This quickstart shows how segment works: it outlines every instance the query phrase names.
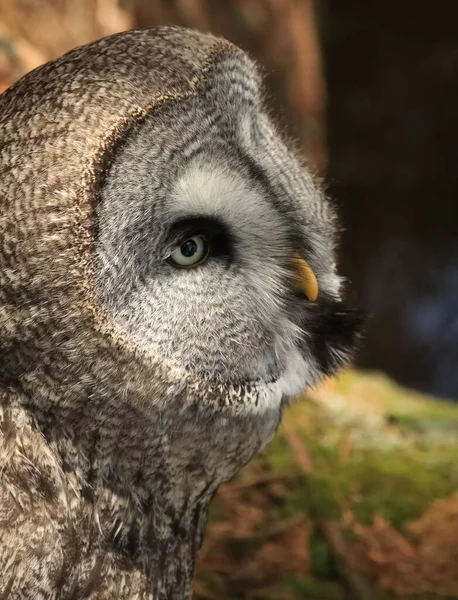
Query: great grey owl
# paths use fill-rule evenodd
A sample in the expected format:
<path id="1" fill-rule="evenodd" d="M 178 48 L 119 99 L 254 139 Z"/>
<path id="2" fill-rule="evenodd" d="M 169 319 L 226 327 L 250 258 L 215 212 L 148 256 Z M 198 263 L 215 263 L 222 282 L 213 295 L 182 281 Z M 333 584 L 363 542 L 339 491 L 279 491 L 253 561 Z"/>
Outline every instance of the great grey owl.
<path id="1" fill-rule="evenodd" d="M 225 40 L 174 27 L 118 34 L 77 49 L 31 72 L 0 97 L 0 389 L 1 411 L 0 462 L 0 598 L 12 600 L 109 600 L 182 600 L 190 596 L 195 557 L 202 540 L 207 507 L 217 487 L 249 461 L 273 436 L 284 408 L 299 391 L 338 369 L 348 358 L 359 329 L 359 315 L 344 308 L 335 263 L 335 215 L 306 170 L 280 139 L 262 105 L 258 70 L 249 56 Z"/>

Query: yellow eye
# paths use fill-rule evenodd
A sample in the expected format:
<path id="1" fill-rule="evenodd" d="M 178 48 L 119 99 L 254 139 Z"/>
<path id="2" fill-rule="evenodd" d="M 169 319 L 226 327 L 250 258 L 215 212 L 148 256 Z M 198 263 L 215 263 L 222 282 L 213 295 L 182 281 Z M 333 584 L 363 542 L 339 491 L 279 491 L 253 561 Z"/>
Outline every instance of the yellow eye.
<path id="1" fill-rule="evenodd" d="M 197 235 L 188 239 L 173 251 L 168 258 L 168 261 L 174 266 L 181 268 L 193 267 L 202 262 L 208 257 L 209 251 L 209 245 L 207 239 L 202 235 Z"/>

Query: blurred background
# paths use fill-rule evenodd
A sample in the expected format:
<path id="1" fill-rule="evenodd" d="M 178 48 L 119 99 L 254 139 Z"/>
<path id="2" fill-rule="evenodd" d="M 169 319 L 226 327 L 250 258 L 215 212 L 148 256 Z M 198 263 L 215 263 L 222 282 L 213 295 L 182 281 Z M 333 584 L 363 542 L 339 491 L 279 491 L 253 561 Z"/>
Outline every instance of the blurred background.
<path id="1" fill-rule="evenodd" d="M 343 224 L 340 268 L 348 278 L 350 303 L 366 308 L 372 316 L 354 371 L 314 391 L 290 413 L 273 445 L 234 482 L 223 487 L 213 505 L 208 539 L 201 554 L 195 598 L 268 598 L 379 599 L 396 597 L 421 598 L 458 598 L 458 483 L 458 413 L 455 404 L 431 398 L 458 399 L 458 31 L 454 0 L 429 3 L 385 0 L 12 0 L 0 0 L 0 93 L 26 72 L 80 44 L 125 29 L 175 23 L 223 35 L 252 54 L 264 67 L 267 99 L 282 130 L 297 140 L 312 170 L 322 177 L 329 195 L 336 202 Z M 425 395 L 398 387 L 391 379 Z"/>

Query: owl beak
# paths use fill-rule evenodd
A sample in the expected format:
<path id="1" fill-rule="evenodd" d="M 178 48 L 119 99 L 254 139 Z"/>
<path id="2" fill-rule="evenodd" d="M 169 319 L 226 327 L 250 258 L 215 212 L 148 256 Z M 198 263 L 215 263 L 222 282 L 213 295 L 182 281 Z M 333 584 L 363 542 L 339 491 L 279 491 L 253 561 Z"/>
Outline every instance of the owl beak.
<path id="1" fill-rule="evenodd" d="M 317 280 L 315 275 L 311 268 L 308 264 L 298 253 L 294 253 L 291 259 L 295 276 L 295 283 L 299 290 L 305 294 L 309 301 L 313 302 L 317 301 L 319 289 Z"/>

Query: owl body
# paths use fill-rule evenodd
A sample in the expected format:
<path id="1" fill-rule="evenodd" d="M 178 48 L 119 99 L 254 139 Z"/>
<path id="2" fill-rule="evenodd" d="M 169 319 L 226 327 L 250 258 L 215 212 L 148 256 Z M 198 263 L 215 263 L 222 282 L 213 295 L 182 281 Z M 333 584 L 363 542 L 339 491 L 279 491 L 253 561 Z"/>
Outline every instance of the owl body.
<path id="1" fill-rule="evenodd" d="M 229 479 L 273 437 L 287 402 L 303 388 L 336 371 L 349 357 L 359 325 L 358 317 L 344 308 L 335 263 L 335 215 L 304 167 L 280 140 L 263 108 L 258 70 L 249 57 L 225 40 L 179 28 L 125 32 L 75 50 L 27 75 L 0 97 L 0 474 L 0 597 L 14 599 L 189 599 L 196 554 L 202 540 L 208 504 L 219 485 Z M 300 255 L 309 267 L 320 295 L 314 302 L 298 288 L 291 255 Z"/>

